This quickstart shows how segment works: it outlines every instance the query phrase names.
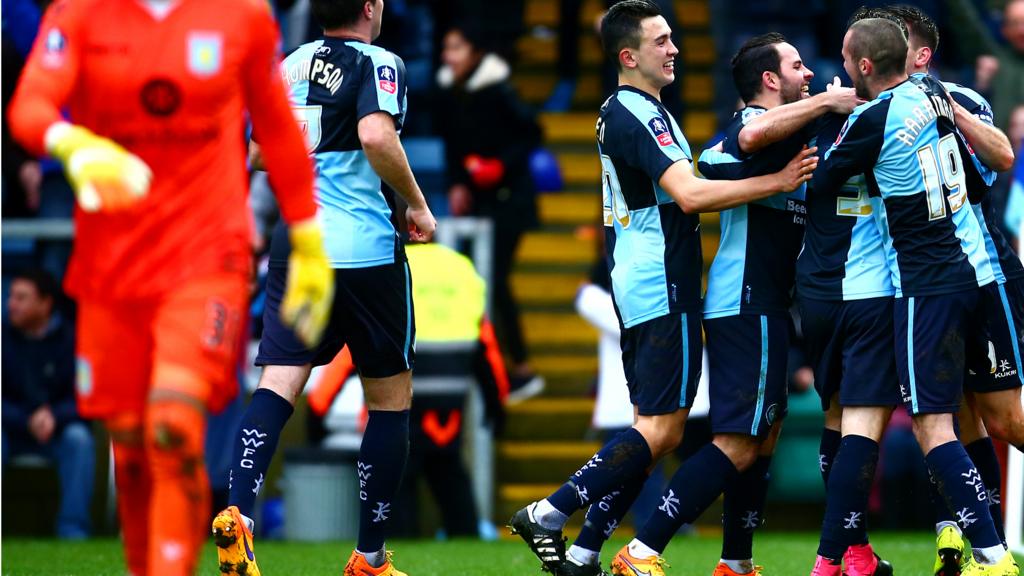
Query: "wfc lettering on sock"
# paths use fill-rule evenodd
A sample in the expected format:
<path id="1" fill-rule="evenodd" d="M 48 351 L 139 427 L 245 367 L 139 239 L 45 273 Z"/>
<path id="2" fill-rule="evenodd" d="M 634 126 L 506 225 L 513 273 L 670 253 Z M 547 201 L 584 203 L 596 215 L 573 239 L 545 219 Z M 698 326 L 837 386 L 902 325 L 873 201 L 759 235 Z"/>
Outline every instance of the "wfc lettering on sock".
<path id="1" fill-rule="evenodd" d="M 242 438 L 242 442 L 245 447 L 242 452 L 242 458 L 239 463 L 240 466 L 247 469 L 253 469 L 254 465 L 254 461 L 250 457 L 255 454 L 255 449 L 261 446 L 265 443 L 262 439 L 268 437 L 267 433 L 261 433 L 255 429 L 243 429 L 242 432 L 245 437 Z"/>
<path id="2" fill-rule="evenodd" d="M 365 489 L 368 481 L 372 475 L 370 471 L 374 467 L 358 460 L 357 464 L 357 468 L 359 479 L 360 490 L 359 495 L 361 501 L 366 501 L 368 497 Z"/>

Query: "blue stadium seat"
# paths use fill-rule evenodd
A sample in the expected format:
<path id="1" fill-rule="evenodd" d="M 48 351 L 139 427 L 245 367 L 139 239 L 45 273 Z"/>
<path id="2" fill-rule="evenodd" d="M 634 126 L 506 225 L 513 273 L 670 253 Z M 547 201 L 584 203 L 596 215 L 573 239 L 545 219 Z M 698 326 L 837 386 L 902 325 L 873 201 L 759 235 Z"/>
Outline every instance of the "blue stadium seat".
<path id="1" fill-rule="evenodd" d="M 445 149 L 443 140 L 436 137 L 410 137 L 401 139 L 412 170 L 435 216 L 439 217 L 448 215 Z"/>
<path id="2" fill-rule="evenodd" d="M 539 147 L 530 154 L 530 168 L 537 192 L 557 192 L 563 190 L 564 184 L 557 158 L 547 149 L 543 147 Z"/>

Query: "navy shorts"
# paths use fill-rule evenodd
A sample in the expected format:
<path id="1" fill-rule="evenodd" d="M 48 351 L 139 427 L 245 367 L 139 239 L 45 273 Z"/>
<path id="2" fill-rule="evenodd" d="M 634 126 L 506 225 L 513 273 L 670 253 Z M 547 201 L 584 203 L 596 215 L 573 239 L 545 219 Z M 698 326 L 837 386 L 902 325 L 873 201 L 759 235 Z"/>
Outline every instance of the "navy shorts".
<path id="1" fill-rule="evenodd" d="M 997 285 L 994 281 L 981 289 L 981 306 L 983 311 L 984 327 L 988 343 L 988 354 L 981 366 L 975 367 L 969 366 L 966 384 L 966 390 L 984 393 L 1019 388 L 1024 382 L 1021 371 L 1021 355 L 1020 351 L 1024 344 L 1020 330 L 1024 325 L 1024 280 L 1010 280 L 1005 285 Z"/>
<path id="2" fill-rule="evenodd" d="M 400 261 L 392 264 L 362 268 L 335 269 L 335 293 L 330 318 L 319 345 L 311 350 L 306 348 L 290 329 L 282 324 L 279 314 L 287 273 L 286 268 L 274 266 L 268 271 L 263 334 L 255 364 L 260 365 L 277 365 L 298 366 L 310 363 L 316 366 L 328 364 L 347 343 L 360 376 L 372 378 L 389 377 L 411 369 L 414 363 L 415 327 L 413 312 L 411 279 L 407 262 Z"/>
<path id="3" fill-rule="evenodd" d="M 987 344 L 982 323 L 971 320 L 983 318 L 980 306 L 980 289 L 974 288 L 950 294 L 895 298 L 894 303 L 894 327 L 897 370 L 903 404 L 911 414 L 954 413 L 959 410 L 967 367 L 987 366 Z"/>
<path id="4" fill-rule="evenodd" d="M 632 404 L 637 407 L 639 416 L 670 414 L 682 408 L 692 407 L 701 373 L 703 349 L 700 312 L 685 312 L 668 314 L 623 330 L 620 338 L 623 365 Z"/>
<path id="5" fill-rule="evenodd" d="M 764 437 L 773 424 L 785 417 L 788 405 L 787 372 L 789 341 L 789 321 L 787 317 L 746 314 L 704 320 L 709 362 L 709 380 L 710 420 L 713 433 L 738 433 Z"/>
<path id="6" fill-rule="evenodd" d="M 799 303 L 807 360 L 814 372 L 814 384 L 820 396 L 823 410 L 828 410 L 833 395 L 839 392 L 839 406 L 894 406 L 900 403 L 899 385 L 896 373 L 893 333 L 893 297 L 880 297 L 850 301 L 830 301 L 801 298 Z"/>

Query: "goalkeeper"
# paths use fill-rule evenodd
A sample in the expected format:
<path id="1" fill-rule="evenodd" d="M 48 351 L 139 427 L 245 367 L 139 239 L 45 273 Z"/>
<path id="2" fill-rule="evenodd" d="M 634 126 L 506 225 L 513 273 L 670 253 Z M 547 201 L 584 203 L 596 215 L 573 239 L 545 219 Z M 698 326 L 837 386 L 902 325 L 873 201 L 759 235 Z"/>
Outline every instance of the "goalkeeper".
<path id="1" fill-rule="evenodd" d="M 431 240 L 436 224 L 412 173 L 398 136 L 406 113 L 405 68 L 400 58 L 370 43 L 379 35 L 383 2 L 338 2 L 334 0 L 311 0 L 312 13 L 324 29 L 323 38 L 297 48 L 281 65 L 296 119 L 305 130 L 308 148 L 316 163 L 318 200 L 325 229 L 325 245 L 337 286 L 332 315 L 321 344 L 309 347 L 278 321 L 277 311 L 283 290 L 288 240 L 282 228 L 275 230 L 271 242 L 263 336 L 256 362 L 264 367 L 260 382 L 240 425 L 232 459 L 229 506 L 215 517 L 213 525 L 221 572 L 243 576 L 260 575 L 252 550 L 252 511 L 283 428 L 292 413 L 296 397 L 302 392 L 313 366 L 327 364 L 347 343 L 360 376 L 369 413 L 358 460 L 360 511 L 359 537 L 344 574 L 398 576 L 384 547 L 395 495 L 408 452 L 415 333 L 410 275 L 404 248 L 393 221 L 393 211 L 381 189 L 381 178 L 405 200 L 410 239 L 416 243 Z M 270 141 L 257 131 L 254 138 L 266 146 Z"/>
<path id="2" fill-rule="evenodd" d="M 129 574 L 193 575 L 200 547 L 206 538 L 210 493 L 203 461 L 206 410 L 219 411 L 237 393 L 236 366 L 252 268 L 243 129 L 245 112 L 268 143 L 264 157 L 296 247 L 282 315 L 307 341 L 317 341 L 328 312 L 332 282 L 315 215 L 312 167 L 291 114 L 280 77 L 275 72 L 277 31 L 266 2 L 128 3 L 121 0 L 61 0 L 50 4 L 8 114 L 12 134 L 30 151 L 59 158 L 76 193 L 75 245 L 65 284 L 78 303 L 77 392 L 81 415 L 106 422 L 113 444 L 118 504 Z M 154 51 L 153 38 L 159 38 L 161 49 Z M 233 18 L 222 18 L 226 4 Z"/>

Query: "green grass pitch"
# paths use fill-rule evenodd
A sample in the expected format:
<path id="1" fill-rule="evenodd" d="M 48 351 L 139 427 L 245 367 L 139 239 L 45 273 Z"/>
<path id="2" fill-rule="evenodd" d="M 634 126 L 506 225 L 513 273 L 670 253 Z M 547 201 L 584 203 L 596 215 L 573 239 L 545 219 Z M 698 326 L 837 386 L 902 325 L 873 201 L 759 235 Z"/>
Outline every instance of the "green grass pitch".
<path id="1" fill-rule="evenodd" d="M 461 541 L 446 542 L 422 541 L 394 541 L 388 545 L 396 551 L 396 566 L 411 576 L 541 576 L 539 565 L 520 540 L 505 539 L 497 542 Z M 26 540 L 4 539 L 0 551 L 0 571 L 5 575 L 112 575 L 124 575 L 123 561 L 119 543 L 111 539 L 74 543 L 67 543 L 50 540 Z M 256 550 L 264 576 L 340 575 L 342 565 L 351 550 L 352 542 L 316 544 L 256 541 Z M 815 556 L 817 535 L 809 533 L 776 533 L 766 532 L 758 535 L 755 545 L 755 560 L 766 567 L 766 576 L 793 576 L 809 574 Z M 893 562 L 898 576 L 930 576 L 934 541 L 927 533 L 880 533 L 871 538 L 877 551 Z M 675 539 L 666 552 L 669 576 L 709 576 L 718 559 L 720 540 L 716 537 L 680 537 Z M 217 576 L 215 553 L 211 544 L 205 548 L 199 574 Z M 602 559 L 606 564 L 624 541 L 615 539 L 606 546 Z"/>

